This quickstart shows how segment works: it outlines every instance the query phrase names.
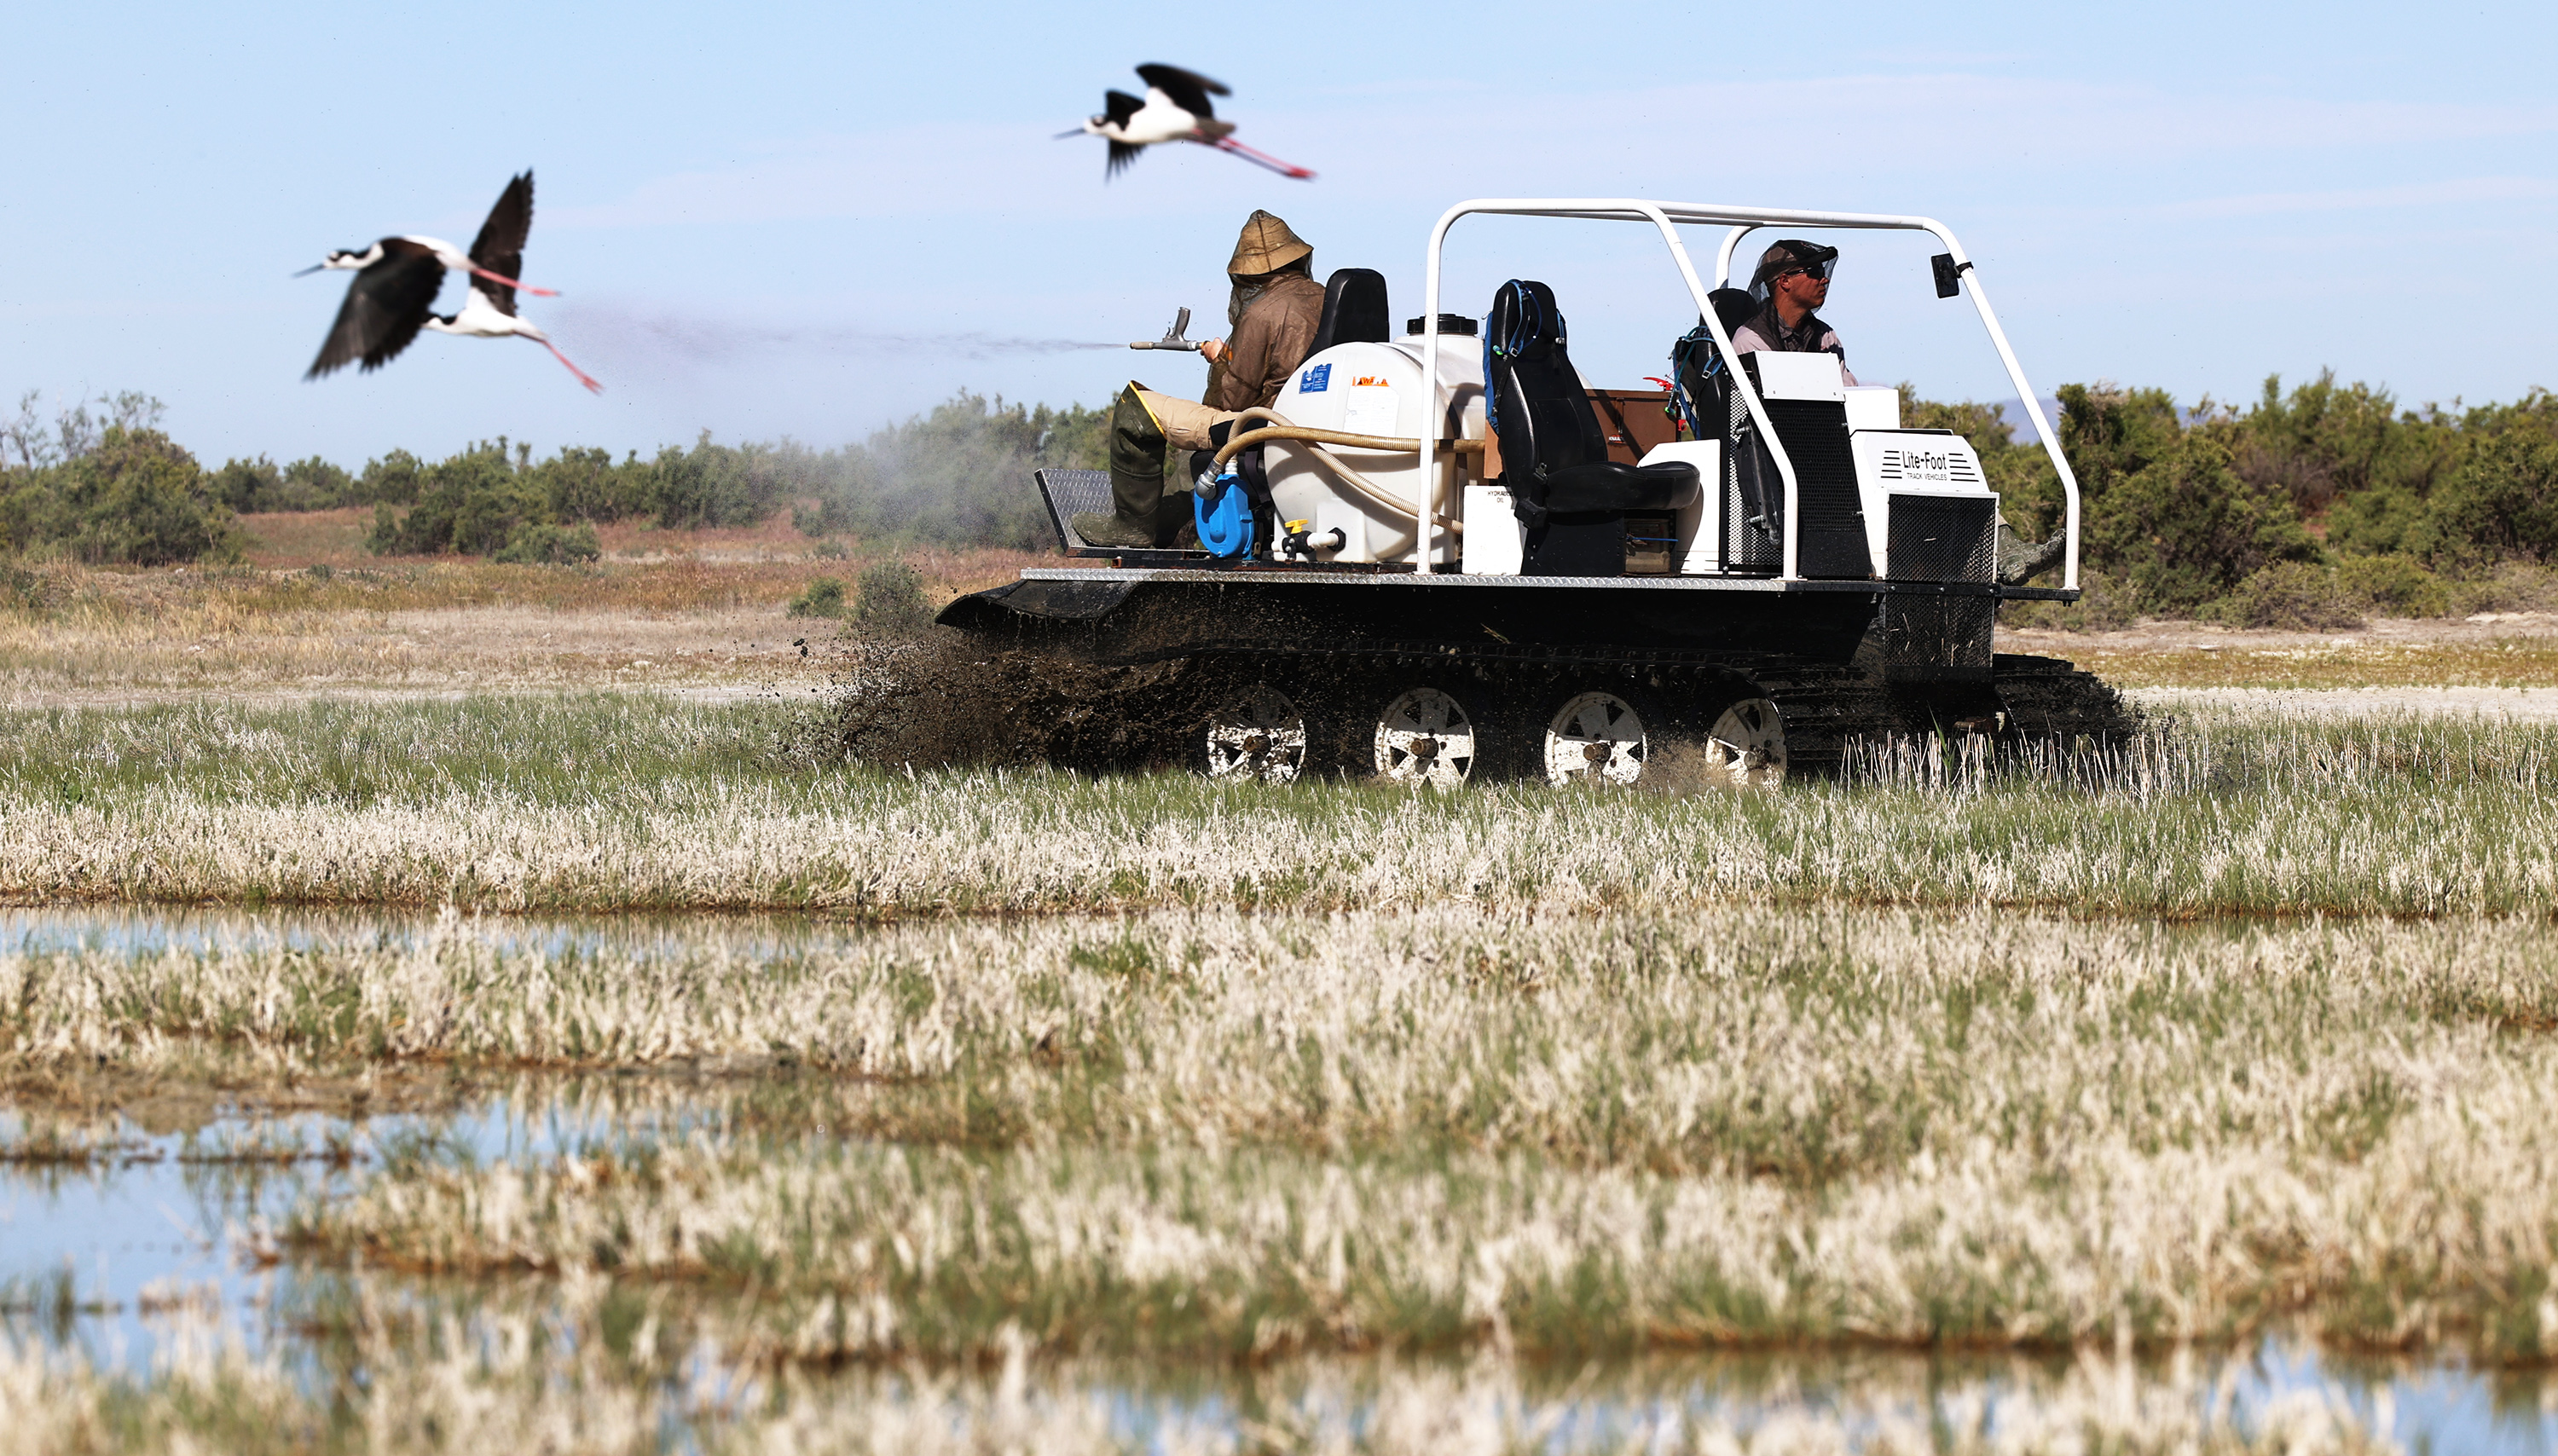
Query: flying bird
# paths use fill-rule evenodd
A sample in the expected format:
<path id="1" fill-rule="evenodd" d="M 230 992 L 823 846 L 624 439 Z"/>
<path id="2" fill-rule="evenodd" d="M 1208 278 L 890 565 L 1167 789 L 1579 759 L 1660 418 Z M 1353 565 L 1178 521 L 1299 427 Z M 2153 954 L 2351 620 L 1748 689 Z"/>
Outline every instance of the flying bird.
<path id="1" fill-rule="evenodd" d="M 1135 68 L 1149 88 L 1142 99 L 1114 89 L 1105 93 L 1105 110 L 1058 139 L 1088 135 L 1104 137 L 1109 144 L 1104 178 L 1113 177 L 1131 163 L 1145 146 L 1187 140 L 1230 153 L 1293 179 L 1313 179 L 1313 171 L 1278 160 L 1232 139 L 1233 123 L 1215 118 L 1208 96 L 1232 94 L 1224 84 L 1180 67 L 1150 63 Z"/>
<path id="2" fill-rule="evenodd" d="M 474 336 L 519 335 L 542 343 L 592 391 L 602 387 L 563 356 L 540 331 L 513 316 L 516 291 L 549 297 L 556 292 L 524 285 L 516 278 L 531 220 L 533 180 L 529 171 L 511 180 L 484 223 L 468 254 L 438 238 L 409 235 L 382 238 L 366 250 L 337 250 L 302 275 L 328 268 L 357 272 L 328 337 L 305 378 L 316 378 L 355 361 L 364 372 L 379 368 L 404 350 L 422 329 Z M 433 307 L 447 270 L 464 271 L 472 278 L 469 301 L 458 315 L 436 316 Z"/>

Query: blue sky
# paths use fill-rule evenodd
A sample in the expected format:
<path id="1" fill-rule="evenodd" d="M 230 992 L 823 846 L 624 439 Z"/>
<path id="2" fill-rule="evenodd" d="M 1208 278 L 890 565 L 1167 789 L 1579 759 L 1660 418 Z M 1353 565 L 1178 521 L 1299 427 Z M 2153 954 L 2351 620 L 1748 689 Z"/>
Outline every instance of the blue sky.
<path id="1" fill-rule="evenodd" d="M 397 445 L 435 455 L 484 437 L 646 450 L 696 433 L 838 444 L 968 388 L 1021 400 L 1100 402 L 1132 370 L 1159 389 L 1195 390 L 1198 361 L 1071 346 L 1153 336 L 1181 305 L 1221 318 L 1221 264 L 1248 209 L 1277 209 L 1316 244 L 1318 266 L 1384 270 L 1398 315 L 1417 313 L 1427 228 L 1464 196 L 1604 194 L 1934 214 L 1965 239 L 2037 387 L 2105 377 L 2244 400 L 2268 373 L 2372 379 L 2408 402 L 2502 399 L 2558 380 L 2552 361 L 2558 104 L 2546 77 L 2558 20 L 2526 6 L 1872 6 L 1210 5 L 1127 3 L 1099 7 L 950 3 L 927 6 L 41 6 L 13 11 L 0 131 L 13 141 L 0 215 L 0 391 L 150 391 L 201 457 L 326 455 L 353 464 Z M 594 399 L 533 344 L 425 336 L 383 372 L 301 380 L 343 294 L 343 277 L 288 278 L 330 248 L 415 230 L 467 241 L 509 174 L 530 165 L 540 185 L 526 277 L 564 294 L 524 306 L 609 391 Z M 1655 240 L 1598 223 L 1470 223 L 1451 243 L 1451 308 L 1479 314 L 1505 276 L 1552 283 L 1592 382 L 1634 384 L 1690 318 Z M 1916 241 L 1854 237 L 1829 309 L 1860 374 L 1946 397 L 2011 395 L 1966 307 L 1934 300 Z M 1148 59 L 1185 65 L 1230 82 L 1239 138 L 1322 174 L 1294 183 L 1198 148 L 1160 149 L 1105 187 L 1098 141 L 1053 141 Z"/>

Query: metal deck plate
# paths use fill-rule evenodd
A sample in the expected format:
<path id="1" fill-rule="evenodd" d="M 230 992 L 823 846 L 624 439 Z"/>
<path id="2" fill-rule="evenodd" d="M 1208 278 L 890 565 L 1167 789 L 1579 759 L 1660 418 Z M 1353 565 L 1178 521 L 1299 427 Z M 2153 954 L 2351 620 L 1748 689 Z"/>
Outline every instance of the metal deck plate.
<path id="1" fill-rule="evenodd" d="M 2042 599 L 2074 599 L 2077 594 L 2055 589 L 2003 588 L 1971 583 L 1914 583 L 1879 581 L 1783 581 L 1768 578 L 1681 576 L 1643 577 L 1544 577 L 1290 570 L 1283 568 L 1232 568 L 1220 569 L 1128 567 L 1124 568 L 1030 568 L 1020 574 L 1024 581 L 1169 582 L 1225 585 L 1280 583 L 1391 589 L 1541 589 L 1773 594 L 1849 594 L 1940 596 L 2004 596 Z"/>

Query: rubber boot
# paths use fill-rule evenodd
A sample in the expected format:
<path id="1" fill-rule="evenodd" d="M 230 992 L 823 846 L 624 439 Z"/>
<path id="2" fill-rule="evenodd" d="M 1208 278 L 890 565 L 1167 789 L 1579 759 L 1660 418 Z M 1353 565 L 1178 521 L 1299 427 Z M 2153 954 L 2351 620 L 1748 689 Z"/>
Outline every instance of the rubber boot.
<path id="1" fill-rule="evenodd" d="M 1162 545 L 1188 516 L 1186 495 L 1171 503 L 1183 507 L 1178 512 L 1167 509 L 1164 469 L 1166 436 L 1140 396 L 1141 386 L 1132 381 L 1117 399 L 1111 422 L 1109 456 L 1115 513 L 1123 540 L 1108 544 L 1129 544 L 1140 534 L 1148 547 Z"/>

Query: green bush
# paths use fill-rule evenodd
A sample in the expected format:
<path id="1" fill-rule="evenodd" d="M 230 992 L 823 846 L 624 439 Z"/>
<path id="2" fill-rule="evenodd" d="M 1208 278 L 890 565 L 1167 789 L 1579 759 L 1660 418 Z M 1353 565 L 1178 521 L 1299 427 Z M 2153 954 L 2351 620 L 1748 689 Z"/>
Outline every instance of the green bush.
<path id="1" fill-rule="evenodd" d="M 853 616 L 864 626 L 877 632 L 904 633 L 920 631 L 930 624 L 932 614 L 924 594 L 922 574 L 902 559 L 887 559 L 870 564 L 861 574 L 857 606 Z"/>
<path id="2" fill-rule="evenodd" d="M 2337 568 L 2337 582 L 2345 595 L 2371 612 L 2392 617 L 2431 617 L 2444 615 L 2450 608 L 2452 595 L 2447 584 L 2420 563 L 2404 556 L 2348 556 L 2340 558 Z"/>
<path id="3" fill-rule="evenodd" d="M 2087 492 L 2082 540 L 2087 558 L 2094 566 L 2129 580 L 2146 609 L 2156 614 L 2192 613 L 2275 562 L 2313 560 L 2319 552 L 2284 493 L 2270 486 L 2248 484 L 2232 469 L 2229 446 L 2215 434 L 2198 428 L 2124 455 L 2138 468 L 2102 474 L 2104 487 Z"/>
<path id="4" fill-rule="evenodd" d="M 786 614 L 795 617 L 827 617 L 840 618 L 847 615 L 847 586 L 842 580 L 831 577 L 820 577 L 813 580 L 801 595 L 790 599 L 786 607 Z"/>
<path id="5" fill-rule="evenodd" d="M 232 513 L 214 494 L 212 479 L 191 455 L 155 429 L 110 425 L 94 445 L 60 463 L 35 469 L 0 471 L 0 548 L 20 552 L 50 548 L 86 563 L 156 566 L 237 556 Z"/>
<path id="6" fill-rule="evenodd" d="M 527 523 L 518 526 L 493 558 L 496 562 L 513 564 L 566 565 L 591 563 L 601 558 L 600 544 L 594 527 L 585 523 L 571 528 L 548 523 Z"/>
<path id="7" fill-rule="evenodd" d="M 2361 601 L 2341 582 L 2335 569 L 2304 561 L 2279 561 L 2252 573 L 2212 606 L 2209 614 L 2230 626 L 2265 629 L 2316 630 L 2359 627 L 2365 624 Z"/>
<path id="8" fill-rule="evenodd" d="M 2437 564 L 2481 563 L 2514 558 L 2544 565 L 2558 560 L 2558 441 L 2537 432 L 2509 431 L 2480 442 L 2450 478 L 2435 492 L 2422 519 L 2408 533 L 2407 548 Z"/>
<path id="9" fill-rule="evenodd" d="M 548 521 L 547 505 L 536 486 L 519 473 L 503 440 L 483 443 L 423 470 L 415 507 L 396 519 L 386 505 L 377 507 L 375 525 L 366 542 L 375 554 L 426 555 L 449 553 L 492 555 L 504 548 L 520 526 Z"/>

